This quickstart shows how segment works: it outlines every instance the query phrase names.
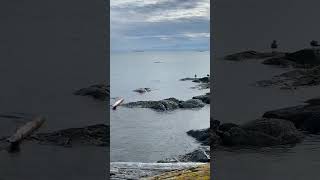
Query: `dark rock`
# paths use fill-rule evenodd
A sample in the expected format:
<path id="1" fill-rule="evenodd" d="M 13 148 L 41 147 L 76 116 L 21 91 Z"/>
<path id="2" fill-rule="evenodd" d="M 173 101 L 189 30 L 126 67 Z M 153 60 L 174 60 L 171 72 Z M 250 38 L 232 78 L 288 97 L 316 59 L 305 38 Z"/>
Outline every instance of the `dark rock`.
<path id="1" fill-rule="evenodd" d="M 150 108 L 159 111 L 169 111 L 174 110 L 179 108 L 179 103 L 183 101 L 173 98 L 169 98 L 167 99 L 166 99 L 158 101 L 145 101 L 131 102 L 123 105 L 130 108 Z"/>
<path id="2" fill-rule="evenodd" d="M 212 129 L 208 128 L 207 129 L 197 130 L 191 130 L 187 132 L 188 135 L 194 138 L 203 145 L 206 146 L 217 146 L 221 143 L 221 139 L 219 135 L 217 135 L 215 130 L 211 128 Z"/>
<path id="3" fill-rule="evenodd" d="M 152 90 L 149 88 L 141 88 L 133 90 L 134 92 L 143 93 L 149 92 Z"/>
<path id="4" fill-rule="evenodd" d="M 194 108 L 200 108 L 205 106 L 205 105 L 201 100 L 197 99 L 191 99 L 180 103 L 180 108 L 189 108 L 187 109 Z"/>
<path id="5" fill-rule="evenodd" d="M 320 114 L 320 105 L 316 103 L 313 103 L 317 101 L 310 100 L 305 102 L 311 102 L 311 103 L 307 105 L 303 105 L 280 109 L 266 112 L 263 116 L 263 117 L 272 118 L 277 118 L 287 120 L 293 123 L 299 129 L 305 130 L 311 133 L 316 133 L 320 132 L 320 118 L 319 120 Z"/>
<path id="6" fill-rule="evenodd" d="M 234 127 L 238 127 L 239 125 L 232 123 L 224 123 L 220 125 L 218 129 L 218 130 L 223 132 L 228 131 L 232 128 Z"/>
<path id="7" fill-rule="evenodd" d="M 217 131 L 220 125 L 220 121 L 216 120 L 212 118 L 210 118 L 210 128 L 215 131 Z"/>
<path id="8" fill-rule="evenodd" d="M 266 52 L 248 51 L 243 51 L 245 52 L 241 52 L 229 55 L 224 58 L 226 60 L 236 61 L 240 61 L 252 59 L 261 59 L 270 57 L 281 56 L 285 54 L 286 53 L 278 52 Z"/>
<path id="9" fill-rule="evenodd" d="M 286 58 L 299 64 L 305 64 L 316 65 L 320 65 L 320 49 L 304 49 L 293 53 L 289 53 L 285 55 Z"/>
<path id="10" fill-rule="evenodd" d="M 29 140 L 35 141 L 44 144 L 63 146 L 69 147 L 75 145 L 87 145 L 104 146 L 108 146 L 109 144 L 109 126 L 102 124 L 96 124 L 98 125 L 94 125 L 81 128 L 73 128 L 56 131 L 48 133 L 39 133 L 29 138 Z"/>
<path id="11" fill-rule="evenodd" d="M 291 67 L 297 67 L 297 64 L 292 61 L 289 60 L 283 57 L 272 57 L 274 58 L 270 58 L 263 61 L 262 64 L 269 65 L 277 66 L 280 67 L 284 68 Z"/>
<path id="12" fill-rule="evenodd" d="M 202 163 L 206 162 L 210 162 L 210 147 L 208 146 L 202 146 L 197 149 L 191 152 L 184 155 L 181 155 L 177 157 L 164 159 L 165 160 L 156 161 L 159 163 L 169 163 L 186 162 L 202 162 Z"/>
<path id="13" fill-rule="evenodd" d="M 98 85 L 93 85 L 89 87 L 85 88 L 83 88 L 74 92 L 75 95 L 86 96 L 90 96 L 96 99 L 103 100 L 105 100 L 109 97 L 110 93 L 110 87 L 104 84 L 96 84 Z"/>
<path id="14" fill-rule="evenodd" d="M 271 80 L 264 80 L 256 82 L 256 85 L 262 87 L 267 87 L 271 86 L 274 87 L 279 87 L 282 89 L 295 89 L 299 87 L 311 86 L 315 86 L 320 84 L 320 66 L 316 66 L 316 67 L 310 69 L 306 69 L 302 70 L 302 69 L 290 71 L 273 77 Z"/>
<path id="15" fill-rule="evenodd" d="M 210 162 L 210 151 L 209 147 L 203 147 L 201 148 L 195 150 L 195 151 L 188 153 L 184 155 L 179 156 L 178 159 L 179 162 Z"/>
<path id="16" fill-rule="evenodd" d="M 210 94 L 205 94 L 207 95 L 202 95 L 193 97 L 192 99 L 198 99 L 202 101 L 203 103 L 210 104 Z"/>
<path id="17" fill-rule="evenodd" d="M 144 101 L 130 102 L 126 104 L 123 104 L 123 106 L 130 108 L 150 108 L 159 111 L 171 111 L 180 108 L 187 109 L 196 108 L 200 108 L 205 106 L 205 105 L 201 100 L 197 99 L 191 99 L 186 101 L 182 101 L 175 98 L 170 98 L 166 99 L 157 101 Z"/>
<path id="18" fill-rule="evenodd" d="M 318 98 L 314 98 L 306 101 L 304 102 L 310 105 L 320 105 L 320 97 L 316 97 Z"/>
<path id="19" fill-rule="evenodd" d="M 274 65 L 282 67 L 286 67 L 305 68 L 311 68 L 315 66 L 320 65 L 320 49 L 305 49 L 290 53 L 286 53 L 285 55 L 273 58 L 268 59 L 263 62 L 263 64 L 270 65 Z"/>
<path id="20" fill-rule="evenodd" d="M 275 119 L 261 118 L 263 119 L 258 119 L 245 124 L 239 127 L 233 127 L 229 130 L 223 133 L 223 135 L 221 136 L 223 144 L 229 146 L 254 146 L 261 147 L 279 145 L 290 144 L 294 144 L 300 142 L 304 136 L 295 128 L 294 124 L 288 121 L 279 119 Z"/>
<path id="21" fill-rule="evenodd" d="M 184 78 L 179 80 L 182 81 L 191 81 L 197 83 L 201 83 L 196 86 L 191 88 L 197 88 L 201 90 L 202 89 L 206 89 L 210 88 L 210 77 L 208 76 L 200 78 Z"/>
<path id="22" fill-rule="evenodd" d="M 308 131 L 310 133 L 315 134 L 320 132 L 320 112 L 314 112 L 316 113 L 312 113 L 309 117 L 307 117 L 303 123 L 303 130 Z"/>

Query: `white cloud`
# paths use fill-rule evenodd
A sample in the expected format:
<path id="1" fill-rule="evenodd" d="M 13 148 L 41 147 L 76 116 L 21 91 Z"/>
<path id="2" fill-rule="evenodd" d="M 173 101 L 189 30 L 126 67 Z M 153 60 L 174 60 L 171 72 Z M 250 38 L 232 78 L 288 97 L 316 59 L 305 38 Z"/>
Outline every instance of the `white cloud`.
<path id="1" fill-rule="evenodd" d="M 144 45 L 148 47 L 163 43 L 165 45 L 171 46 L 175 45 L 182 47 L 187 43 L 195 42 L 199 43 L 200 41 L 206 43 L 208 38 L 210 37 L 209 31 L 210 13 L 210 0 L 110 0 L 110 25 L 111 31 L 110 35 L 112 40 L 111 46 L 116 49 L 118 48 L 122 49 L 125 45 L 127 49 L 130 45 L 132 49 L 135 49 L 137 45 Z"/>

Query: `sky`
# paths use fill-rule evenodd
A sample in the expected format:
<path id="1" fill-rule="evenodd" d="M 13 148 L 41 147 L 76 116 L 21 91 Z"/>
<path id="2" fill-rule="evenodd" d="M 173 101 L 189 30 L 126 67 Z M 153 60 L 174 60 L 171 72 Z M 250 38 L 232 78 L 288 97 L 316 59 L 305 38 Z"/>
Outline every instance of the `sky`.
<path id="1" fill-rule="evenodd" d="M 210 28 L 210 0 L 110 0 L 110 45 L 112 51 L 128 51 L 141 50 L 145 51 L 152 50 L 209 50 Z"/>

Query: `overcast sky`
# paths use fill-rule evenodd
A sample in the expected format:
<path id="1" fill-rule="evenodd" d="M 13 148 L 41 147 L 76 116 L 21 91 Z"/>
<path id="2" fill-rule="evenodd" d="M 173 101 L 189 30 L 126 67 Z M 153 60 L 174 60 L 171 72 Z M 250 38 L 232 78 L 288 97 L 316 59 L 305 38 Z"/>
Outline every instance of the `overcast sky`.
<path id="1" fill-rule="evenodd" d="M 184 50 L 188 49 L 201 50 L 209 50 L 210 22 L 210 0 L 111 0 L 110 24 L 111 32 L 111 51 L 134 50 Z"/>

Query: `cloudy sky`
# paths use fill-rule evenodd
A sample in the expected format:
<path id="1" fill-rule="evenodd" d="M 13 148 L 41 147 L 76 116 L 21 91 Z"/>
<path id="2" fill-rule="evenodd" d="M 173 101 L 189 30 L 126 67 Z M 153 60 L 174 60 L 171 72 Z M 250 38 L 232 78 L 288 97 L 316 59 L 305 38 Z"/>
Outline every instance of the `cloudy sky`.
<path id="1" fill-rule="evenodd" d="M 110 5 L 111 10 L 110 14 L 111 42 L 111 51 L 149 50 L 186 50 L 190 49 L 197 50 L 205 50 L 209 49 L 210 23 L 210 0 L 111 0 Z"/>

